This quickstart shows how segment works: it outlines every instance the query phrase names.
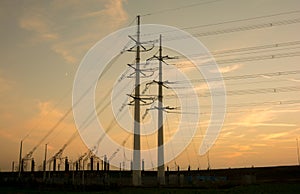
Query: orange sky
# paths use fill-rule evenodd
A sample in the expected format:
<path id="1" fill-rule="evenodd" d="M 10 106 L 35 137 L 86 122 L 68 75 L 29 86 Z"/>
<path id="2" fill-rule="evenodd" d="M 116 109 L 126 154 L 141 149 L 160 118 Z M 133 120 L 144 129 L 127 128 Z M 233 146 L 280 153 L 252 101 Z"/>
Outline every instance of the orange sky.
<path id="1" fill-rule="evenodd" d="M 176 0 L 152 1 L 92 0 L 86 1 L 66 0 L 42 1 L 32 0 L 20 2 L 15 0 L 5 0 L 0 2 L 0 38 L 1 42 L 0 67 L 0 170 L 10 170 L 12 161 L 18 162 L 19 142 L 24 139 L 24 154 L 29 152 L 70 108 L 72 103 L 71 95 L 75 73 L 83 57 L 92 46 L 107 35 L 130 24 L 137 14 L 150 14 L 141 18 L 143 24 L 150 23 L 174 26 L 185 30 L 193 34 L 215 31 L 295 19 L 300 18 L 300 11 L 287 14 L 278 14 L 296 11 L 300 3 L 296 0 L 279 1 L 281 0 L 250 1 L 226 0 L 201 5 L 185 6 L 200 3 L 195 0 L 184 1 Z M 293 91 L 257 93 L 252 94 L 232 95 L 227 96 L 227 115 L 219 137 L 209 153 L 211 168 L 218 168 L 279 165 L 297 165 L 297 149 L 296 139 L 300 134 L 299 107 L 299 90 Z M 298 53 L 300 47 L 297 44 L 264 50 L 254 49 L 242 54 L 215 55 L 216 60 L 220 62 L 219 67 L 224 77 L 284 72 L 299 71 L 299 56 L 276 57 L 272 59 L 242 60 L 235 62 L 221 63 L 227 60 L 266 55 L 281 55 L 285 53 Z M 212 53 L 233 49 L 299 41 L 299 22 L 286 25 L 197 37 Z M 175 163 L 186 169 L 190 163 L 192 169 L 207 168 L 207 156 L 201 156 L 197 154 L 210 117 L 210 98 L 200 98 L 199 102 L 203 107 L 197 132 L 191 144 L 173 161 L 167 164 L 173 168 Z M 298 73 L 275 76 L 263 75 L 250 79 L 225 80 L 226 91 L 250 90 L 286 87 L 299 87 L 300 77 Z M 48 158 L 56 153 L 76 130 L 77 130 L 71 113 L 40 145 L 33 156 L 40 166 L 42 160 L 44 144 L 49 144 Z M 64 155 L 75 161 L 87 148 L 77 135 L 73 142 L 65 149 Z M 171 124 L 166 125 L 165 139 L 169 139 L 176 127 L 177 116 L 170 115 Z M 156 146 L 156 138 L 154 135 L 147 140 L 143 139 L 142 144 L 144 148 Z M 122 143 L 121 133 L 126 133 L 117 127 L 110 135 Z M 200 94 L 207 92 L 206 83 L 194 83 Z M 220 23 L 235 20 L 241 20 L 254 17 L 258 19 L 200 27 L 202 25 Z M 107 125 L 111 117 L 106 115 L 110 107 L 98 118 Z M 192 67 L 185 67 L 180 70 L 188 74 L 194 71 Z M 132 138 L 129 138 L 125 146 L 132 147 Z M 115 76 L 113 71 L 107 74 L 107 78 Z M 104 94 L 100 94 L 96 101 L 101 101 Z M 259 18 L 259 16 L 275 15 L 271 17 Z M 190 77 L 204 78 L 199 74 Z M 109 97 L 103 101 L 109 103 Z M 123 65 L 119 60 L 118 65 Z M 181 61 L 182 66 L 186 63 Z"/>

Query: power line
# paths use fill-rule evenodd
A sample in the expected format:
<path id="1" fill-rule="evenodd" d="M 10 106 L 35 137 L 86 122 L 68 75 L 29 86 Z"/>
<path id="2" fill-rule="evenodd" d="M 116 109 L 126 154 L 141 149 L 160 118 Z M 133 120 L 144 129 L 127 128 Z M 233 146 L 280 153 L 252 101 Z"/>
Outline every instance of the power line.
<path id="1" fill-rule="evenodd" d="M 75 102 L 75 104 L 71 106 L 63 116 L 54 124 L 52 128 L 50 128 L 48 132 L 46 134 L 33 148 L 25 157 L 28 158 L 32 157 L 32 155 L 37 148 L 37 147 L 41 145 L 43 141 L 49 137 L 54 130 L 58 128 L 58 127 L 67 117 L 72 111 L 75 106 L 77 106 L 77 105 L 88 92 L 88 91 L 93 88 L 90 86 L 84 94 L 79 98 L 78 102 Z M 111 68 L 113 63 L 115 63 L 122 53 L 120 53 L 110 62 L 108 66 L 106 66 L 102 73 L 103 74 L 104 74 Z M 75 134 L 74 132 L 70 138 L 64 146 L 66 146 L 73 141 L 78 134 L 76 130 Z M 135 20 L 136 19 L 134 19 L 133 21 L 128 24 L 129 27 Z M 89 121 L 87 125 L 88 126 L 91 121 Z M 89 116 L 86 121 L 84 123 L 90 118 Z M 71 92 L 70 90 L 68 93 Z M 107 96 L 109 93 L 106 95 Z M 100 80 L 100 77 L 99 78 Z"/>
<path id="2" fill-rule="evenodd" d="M 247 55 L 260 53 L 267 52 L 275 52 L 284 50 L 287 51 L 285 50 L 290 50 L 299 49 L 300 47 L 290 47 L 286 48 L 282 48 L 270 49 L 255 51 L 245 52 L 241 53 L 237 53 L 237 55 Z M 232 56 L 232 54 L 220 54 L 220 56 L 219 55 L 215 55 L 215 57 L 228 57 Z M 204 57 L 200 57 L 198 58 L 205 59 L 205 57 Z"/>
<path id="3" fill-rule="evenodd" d="M 284 42 L 271 44 L 257 46 L 245 47 L 233 49 L 217 51 L 210 52 L 214 55 L 226 54 L 231 53 L 242 52 L 256 50 L 266 49 L 275 48 L 291 46 L 299 45 L 300 43 L 300 41 L 292 41 L 288 42 Z"/>
<path id="4" fill-rule="evenodd" d="M 283 58 L 294 57 L 300 56 L 300 52 L 291 52 L 287 53 L 279 53 L 275 54 L 263 55 L 247 57 L 238 58 L 234 59 L 230 59 L 218 60 L 215 62 L 218 64 L 224 64 L 240 62 L 247 62 L 264 60 L 273 59 Z M 183 68 L 196 67 L 194 64 L 172 64 L 178 68 Z M 204 64 L 197 67 L 206 66 L 211 66 L 214 64 L 208 63 L 210 64 Z"/>
<path id="5" fill-rule="evenodd" d="M 236 83 L 238 82 L 232 83 L 226 83 L 226 86 L 241 85 L 246 85 L 257 84 L 268 83 L 283 82 L 294 82 L 295 80 L 291 78 L 288 78 L 284 79 L 273 79 L 265 80 L 249 81 L 240 82 Z M 299 79 L 298 81 L 300 81 Z"/>
<path id="6" fill-rule="evenodd" d="M 88 116 L 86 119 L 79 128 L 79 129 L 84 130 L 91 124 L 94 119 L 96 119 L 94 115 L 94 114 L 93 110 Z M 79 133 L 76 130 L 73 134 L 67 141 L 59 151 L 58 153 L 62 153 L 67 146 L 76 138 Z M 102 73 L 102 75 L 106 73 L 112 66 L 117 60 L 123 52 L 122 52 L 117 56 L 110 62 L 108 66 L 106 66 Z M 96 107 L 98 115 L 99 114 L 101 114 L 110 104 L 110 102 L 106 103 L 100 110 L 98 110 L 101 106 L 103 102 L 103 100 L 99 102 Z M 106 133 L 108 133 L 116 123 L 116 121 L 114 118 L 110 123 L 108 129 L 107 127 Z M 112 90 L 111 88 L 107 93 L 103 99 L 106 99 L 110 94 Z M 102 140 L 104 138 L 105 134 L 103 134 L 99 139 L 97 143 L 99 144 Z M 117 118 L 122 109 L 122 106 L 117 114 Z M 130 25 L 137 19 L 135 19 L 128 25 Z M 126 88 L 123 88 L 124 89 L 118 92 L 120 93 Z M 118 81 L 118 84 L 121 80 L 122 82 L 122 79 Z M 101 77 L 101 76 L 97 79 L 99 80 Z M 95 145 L 96 148 L 99 145 Z M 128 71 L 124 72 L 127 73 L 128 73 Z M 71 109 L 73 108 L 72 106 Z"/>
<path id="7" fill-rule="evenodd" d="M 227 111 L 223 111 L 217 112 L 219 111 L 214 111 L 213 113 L 221 113 L 224 114 L 222 113 L 230 114 L 228 113 L 232 114 L 243 113 L 247 112 L 248 114 L 249 110 L 248 108 L 247 110 L 243 110 L 229 111 L 225 110 Z M 178 114 L 197 114 L 193 112 L 183 113 L 185 112 L 181 112 L 177 111 L 179 112 L 171 112 L 169 113 Z M 199 115 L 211 115 L 212 113 L 213 112 L 199 112 Z M 264 108 L 260 108 L 262 109 L 255 109 L 255 111 L 263 111 L 267 110 Z"/>
<path id="8" fill-rule="evenodd" d="M 285 50 L 297 49 L 300 47 L 289 47 L 292 46 L 296 46 L 300 44 L 300 41 L 288 41 L 290 42 L 285 42 L 275 43 L 263 45 L 256 46 L 244 47 L 234 49 L 222 50 L 218 51 L 218 50 L 210 52 L 214 57 L 226 57 L 235 56 L 234 53 L 238 53 L 235 55 L 245 55 L 258 53 Z M 189 57 L 196 60 L 199 59 L 208 59 L 213 57 L 207 53 L 194 53 L 196 54 L 192 54 L 185 56 L 179 55 L 180 56 L 175 56 L 173 60 L 178 60 L 182 59 L 186 60 L 186 57 Z M 279 48 L 277 49 L 270 49 L 272 48 Z M 245 52 L 247 51 L 254 51 L 252 52 Z"/>
<path id="9" fill-rule="evenodd" d="M 86 119 L 79 128 L 80 129 L 83 131 L 83 130 L 87 129 L 87 127 L 91 124 L 94 119 L 96 119 L 96 115 L 95 117 L 93 110 L 88 116 Z M 59 151 L 60 152 L 64 151 L 64 150 L 79 134 L 77 130 L 72 134 L 72 135 L 62 147 Z M 98 115 L 102 113 L 110 104 L 110 102 L 107 102 L 101 109 L 101 106 L 103 102 L 103 100 L 102 100 L 100 101 L 99 101 L 96 107 L 97 113 Z M 116 123 L 117 122 L 113 119 L 110 123 L 108 128 L 107 128 L 105 132 L 108 133 Z M 105 99 L 111 94 L 112 89 L 102 98 Z M 104 136 L 102 135 L 99 139 L 99 143 L 100 143 Z M 117 118 L 119 114 L 121 110 L 122 112 L 122 106 L 117 114 Z M 123 90 L 120 90 L 119 93 L 121 93 L 124 89 L 123 87 Z M 117 95 L 118 97 L 118 94 Z"/>
<path id="10" fill-rule="evenodd" d="M 219 26 L 220 25 L 234 23 L 245 21 L 249 21 L 253 20 L 266 18 L 283 15 L 287 15 L 296 13 L 300 13 L 300 10 L 294 10 L 296 11 L 283 12 L 275 14 L 260 16 L 256 17 L 252 17 L 243 19 L 233 20 L 221 22 L 214 23 L 201 25 L 197 25 L 193 26 L 185 27 L 180 28 L 180 29 L 185 30 L 199 28 L 215 26 Z M 293 20 L 298 20 L 296 19 L 293 19 L 289 20 L 279 21 L 279 23 L 275 21 L 262 24 L 251 25 L 249 26 L 243 26 L 248 28 L 252 26 L 253 27 L 258 28 L 271 27 L 268 25 L 275 26 L 271 24 L 279 25 L 283 25 L 285 24 L 280 24 L 280 22 L 286 22 L 299 23 Z M 154 33 L 141 34 L 141 36 L 147 36 L 157 34 L 164 34 L 174 32 L 177 30 L 167 30 L 169 31 L 165 31 Z M 213 33 L 210 31 L 208 32 L 203 32 L 204 34 L 211 33 Z M 240 28 L 235 28 L 238 30 L 242 27 L 238 27 Z M 219 29 L 217 32 L 220 31 Z M 228 28 L 227 30 L 229 30 Z"/>
<path id="11" fill-rule="evenodd" d="M 220 50 L 218 52 L 218 50 L 210 52 L 214 57 L 219 57 L 219 55 L 221 55 L 220 57 L 224 57 L 233 56 L 230 54 L 234 53 L 237 53 L 238 55 L 251 54 L 259 52 L 265 52 L 276 51 L 286 49 L 286 50 L 293 49 L 298 49 L 299 47 L 288 47 L 290 46 L 298 46 L 300 43 L 300 41 L 290 41 L 288 42 L 275 43 L 269 44 L 256 46 L 244 47 L 234 49 Z M 185 56 L 175 56 L 175 59 L 180 59 L 188 57 L 194 58 L 193 57 L 204 59 L 209 58 L 212 56 L 207 53 L 194 53 L 196 54 L 192 54 Z M 275 49 L 271 50 L 271 48 L 278 48 L 280 49 Z M 289 48 L 280 48 L 282 47 L 287 47 Z M 252 52 L 246 52 L 248 51 L 254 51 Z"/>
<path id="12" fill-rule="evenodd" d="M 148 13 L 141 15 L 141 17 L 149 16 L 153 15 L 160 14 L 173 11 L 184 9 L 197 6 L 201 5 L 208 4 L 220 1 L 223 1 L 221 0 L 212 0 L 214 1 L 203 2 L 187 5 L 174 8 L 164 9 Z"/>
<path id="13" fill-rule="evenodd" d="M 238 22 L 249 21 L 253 20 L 266 18 L 273 17 L 277 16 L 286 15 L 297 13 L 300 13 L 300 10 L 294 10 L 296 11 L 283 12 L 275 14 L 266 15 L 254 17 L 247 18 L 243 19 L 233 20 L 221 22 L 209 24 L 199 25 L 187 27 L 180 28 L 184 30 L 189 29 L 200 28 L 205 27 L 216 26 L 226 24 L 234 23 Z"/>
<path id="14" fill-rule="evenodd" d="M 245 103 L 241 103 L 227 104 L 226 108 L 234 108 L 247 107 L 252 106 L 250 107 L 261 106 L 278 106 L 287 105 L 300 104 L 300 100 L 298 99 L 294 99 L 296 100 L 287 100 L 269 101 Z M 210 105 L 200 105 L 200 108 L 209 108 L 212 106 Z M 200 109 L 197 107 L 186 107 L 189 109 Z M 213 105 L 218 108 L 219 106 L 217 105 Z M 223 108 L 223 107 L 224 106 L 220 107 Z"/>
<path id="15" fill-rule="evenodd" d="M 222 92 L 215 92 L 211 94 L 208 92 L 206 92 L 202 94 L 196 94 L 199 97 L 205 97 L 216 96 L 220 96 L 227 95 L 225 96 L 238 95 L 257 94 L 273 93 L 290 92 L 300 91 L 300 86 L 290 86 L 286 87 L 279 87 L 265 88 L 241 90 L 234 90 L 226 91 L 226 93 Z M 174 94 L 170 94 L 168 95 L 164 95 L 169 99 L 176 98 L 178 97 Z M 186 94 L 186 98 L 193 96 L 194 94 Z"/>
<path id="16" fill-rule="evenodd" d="M 293 18 L 295 19 L 283 20 L 279 21 L 269 22 L 258 24 L 249 25 L 245 26 L 230 28 L 223 29 L 219 30 L 203 32 L 195 33 L 191 34 L 192 36 L 197 37 L 202 37 L 214 35 L 218 35 L 230 33 L 246 31 L 259 29 L 270 28 L 279 26 L 283 26 L 287 25 L 300 23 L 300 18 Z M 190 38 L 190 36 L 182 35 L 184 36 L 174 36 L 169 38 L 165 38 L 165 41 L 171 41 L 175 40 L 186 39 Z M 164 32 L 160 32 L 154 33 L 143 34 L 140 36 L 145 36 L 154 35 L 159 33 L 163 34 L 165 33 L 176 32 L 174 31 L 168 31 Z"/>
<path id="17" fill-rule="evenodd" d="M 269 59 L 282 58 L 291 57 L 300 56 L 300 52 L 291 52 L 287 53 L 280 53 L 276 54 L 264 55 L 250 57 L 246 57 L 234 59 L 231 59 L 217 60 L 218 65 L 219 64 L 224 64 L 229 63 L 242 62 L 253 61 Z"/>
<path id="18" fill-rule="evenodd" d="M 27 155 L 28 156 L 32 155 L 33 153 L 42 142 L 49 137 L 54 130 L 60 125 L 65 118 L 69 115 L 73 108 L 73 105 L 71 108 L 67 110 L 67 111 L 57 122 L 53 127 L 49 129 L 49 130 L 46 134 L 33 148 Z M 107 66 L 106 66 L 103 72 L 104 75 L 109 69 L 110 69 L 112 65 L 122 53 L 121 53 L 115 57 L 110 64 L 112 64 Z M 60 101 L 50 112 L 52 112 L 56 106 L 58 106 L 65 97 L 71 93 L 71 90 L 68 90 L 66 94 L 64 95 Z M 30 131 L 23 139 L 27 138 L 29 135 L 33 130 L 32 128 Z M 130 26 L 136 19 L 135 17 L 127 26 Z M 87 93 L 90 88 L 89 88 L 84 95 Z M 39 121 L 41 122 L 43 119 L 43 118 Z M 80 101 L 82 98 L 81 96 Z M 73 133 L 72 138 L 74 135 Z M 45 118 L 47 116 L 46 114 Z M 77 103 L 79 103 L 78 101 Z"/>
<path id="19" fill-rule="evenodd" d="M 26 158 L 31 158 L 33 154 L 37 148 L 38 147 L 42 144 L 42 142 L 46 140 L 51 134 L 54 130 L 58 128 L 58 127 L 67 117 L 72 112 L 73 108 L 75 108 L 87 93 L 92 89 L 92 84 L 83 94 L 79 99 L 79 100 L 72 105 L 67 111 L 48 131 L 42 138 L 32 149 L 25 157 Z M 106 72 L 110 67 L 111 69 L 112 64 L 119 58 L 121 54 L 119 54 L 113 59 L 113 63 L 111 63 L 106 67 L 104 71 Z M 66 143 L 69 144 L 77 135 L 77 130 Z"/>
<path id="20" fill-rule="evenodd" d="M 272 80 L 274 79 L 264 80 L 256 81 L 248 82 L 250 81 L 230 83 L 228 84 L 229 83 L 224 84 L 227 86 L 225 87 L 230 86 L 234 86 L 236 85 L 243 86 L 243 87 L 247 85 L 255 84 L 255 85 L 259 84 L 261 85 L 263 83 L 274 83 L 272 84 L 280 82 L 282 83 L 283 82 L 291 82 L 295 80 L 291 79 L 291 80 L 287 78 L 288 79 Z M 172 89 L 187 89 L 186 87 L 182 86 L 176 86 L 172 87 Z M 208 88 L 209 87 L 205 88 L 202 90 L 210 89 Z M 300 81 L 299 79 L 298 81 Z M 192 88 L 191 89 L 192 91 Z"/>
<path id="21" fill-rule="evenodd" d="M 207 36 L 224 34 L 229 33 L 239 32 L 253 30 L 259 29 L 270 28 L 278 26 L 282 26 L 299 23 L 300 22 L 300 18 L 297 18 L 293 19 L 279 21 L 269 22 L 258 24 L 244 26 L 231 28 L 224 29 L 212 31 L 202 32 L 192 34 L 193 36 L 198 37 L 203 37 Z M 181 39 L 186 39 L 191 37 L 189 36 L 176 36 L 174 37 L 168 38 L 167 37 L 165 41 L 169 41 Z"/>
<path id="22" fill-rule="evenodd" d="M 247 52 L 246 51 L 242 52 L 238 52 L 234 55 L 235 54 L 224 54 L 226 53 L 222 54 L 223 53 L 217 54 L 215 54 L 212 56 L 217 57 L 228 57 L 238 55 L 246 55 L 255 54 L 259 53 L 260 54 L 264 52 L 275 52 L 284 50 L 287 51 L 285 50 L 290 50 L 299 49 L 300 47 L 300 46 L 296 47 L 289 47 L 279 48 L 279 47 L 275 49 L 267 49 L 255 51 L 251 51 Z M 195 58 L 204 59 L 208 59 L 212 57 L 208 55 L 204 55 L 202 56 L 195 57 Z M 274 47 L 276 47 L 275 45 Z M 184 57 L 183 55 L 182 57 Z"/>
<path id="23" fill-rule="evenodd" d="M 293 75 L 300 74 L 300 70 L 295 70 L 293 71 L 281 71 L 265 73 L 251 74 L 240 75 L 234 76 L 229 76 L 218 78 L 220 77 L 215 78 L 203 79 L 192 79 L 188 81 L 186 80 L 179 81 L 169 82 L 169 84 L 180 84 L 188 82 L 194 83 L 201 82 L 217 81 L 228 80 L 234 80 L 249 79 L 267 77 L 273 77 L 278 76 Z"/>
<path id="24" fill-rule="evenodd" d="M 31 128 L 29 132 L 27 134 L 22 140 L 23 142 L 28 136 L 29 138 L 29 136 L 32 132 L 38 128 L 38 127 L 42 122 L 43 121 L 45 120 L 47 116 L 49 116 L 50 113 L 54 112 L 54 111 L 63 101 L 66 97 L 67 96 L 68 96 L 71 91 L 72 90 L 68 90 L 60 99 L 51 109 L 51 110 L 46 113 L 45 116 L 40 119 L 33 128 Z"/>

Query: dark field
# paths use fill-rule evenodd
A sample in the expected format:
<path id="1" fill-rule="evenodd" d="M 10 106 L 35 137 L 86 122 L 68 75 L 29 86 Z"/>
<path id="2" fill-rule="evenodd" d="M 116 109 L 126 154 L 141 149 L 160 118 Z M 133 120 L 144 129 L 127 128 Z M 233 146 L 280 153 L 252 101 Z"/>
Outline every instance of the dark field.
<path id="1" fill-rule="evenodd" d="M 200 170 L 188 171 L 171 171 L 166 172 L 166 185 L 163 187 L 157 187 L 157 171 L 142 171 L 142 186 L 136 188 L 131 186 L 132 178 L 132 171 L 90 171 L 49 171 L 45 174 L 39 171 L 31 172 L 22 172 L 20 178 L 18 172 L 0 172 L 0 193 L 92 193 L 143 193 L 141 194 L 163 193 L 167 194 L 172 193 L 182 194 L 193 193 L 244 193 L 252 193 L 256 194 L 263 193 L 300 193 L 300 166 L 280 166 L 276 167 L 267 167 L 249 168 L 227 169 Z"/>
<path id="2" fill-rule="evenodd" d="M 151 194 L 155 193 L 160 194 L 185 194 L 189 193 L 196 194 L 202 194 L 232 193 L 251 194 L 282 193 L 300 193 L 300 183 L 280 183 L 282 184 L 274 183 L 265 183 L 263 184 L 258 184 L 243 186 L 238 186 L 226 189 L 205 189 L 175 188 L 124 188 L 107 190 L 103 190 L 99 189 L 98 191 L 85 191 L 81 189 L 75 190 L 68 190 L 63 189 L 59 190 L 55 189 L 30 189 L 26 188 L 20 189 L 22 188 L 2 187 L 0 189 L 0 193 L 17 193 L 21 194 L 34 193 L 56 193 L 60 194 L 65 193 L 73 193 L 71 194 L 80 193 L 86 193 L 97 194 L 106 193 L 111 194 L 122 193 L 126 194 L 127 193 L 134 193 Z"/>

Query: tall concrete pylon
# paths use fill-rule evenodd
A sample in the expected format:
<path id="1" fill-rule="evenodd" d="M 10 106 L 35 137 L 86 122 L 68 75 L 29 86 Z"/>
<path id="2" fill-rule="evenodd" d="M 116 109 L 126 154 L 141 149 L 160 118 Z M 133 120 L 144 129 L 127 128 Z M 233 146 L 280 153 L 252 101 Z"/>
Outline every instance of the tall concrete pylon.
<path id="1" fill-rule="evenodd" d="M 134 144 L 133 159 L 132 184 L 135 186 L 140 186 L 141 184 L 141 162 L 140 141 L 140 17 L 138 14 L 137 19 L 137 29 L 136 50 L 135 71 L 135 86 L 134 107 Z"/>
<path id="2" fill-rule="evenodd" d="M 157 160 L 158 168 L 158 184 L 161 185 L 165 185 L 165 178 L 164 159 L 164 143 L 163 124 L 163 93 L 162 89 L 163 85 L 162 74 L 162 59 L 163 61 L 162 54 L 162 37 L 160 34 L 159 43 L 159 72 L 158 91 L 158 162 Z"/>

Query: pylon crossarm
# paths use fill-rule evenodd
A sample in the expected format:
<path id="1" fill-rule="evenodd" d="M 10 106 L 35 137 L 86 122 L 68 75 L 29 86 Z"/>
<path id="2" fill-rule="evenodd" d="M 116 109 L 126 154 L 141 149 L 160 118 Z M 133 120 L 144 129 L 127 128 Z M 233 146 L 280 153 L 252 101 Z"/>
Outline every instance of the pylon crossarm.
<path id="1" fill-rule="evenodd" d="M 146 76 L 146 74 L 142 72 L 144 70 L 138 69 L 135 68 L 135 66 L 134 68 L 132 64 L 127 64 L 127 65 L 136 71 L 137 71 L 143 75 Z M 131 74 L 128 76 L 128 77 L 133 75 L 137 73 L 135 72 Z"/>
<path id="2" fill-rule="evenodd" d="M 159 85 L 161 85 L 166 88 L 169 89 L 169 86 L 167 86 L 163 83 L 168 83 L 163 81 L 162 82 L 154 80 L 153 79 L 153 83 L 155 83 Z"/>
<path id="3" fill-rule="evenodd" d="M 129 35 L 128 37 L 136 43 L 135 45 L 125 51 L 131 52 L 135 52 L 137 51 L 133 49 L 139 46 L 143 48 L 143 50 L 138 51 L 141 52 L 147 52 L 153 49 L 155 45 L 155 41 L 154 41 L 138 42 L 138 41 L 133 38 L 133 37 Z M 151 47 L 149 48 L 145 48 L 147 47 L 143 46 L 143 44 L 146 45 L 151 44 Z"/>
<path id="4" fill-rule="evenodd" d="M 146 61 L 159 60 L 159 58 L 155 55 L 151 57 L 146 60 Z"/>
<path id="5" fill-rule="evenodd" d="M 135 70 L 136 71 L 127 76 L 127 78 L 134 78 L 136 73 L 137 72 L 138 72 L 143 75 L 143 78 L 151 77 L 153 76 L 155 71 L 156 71 L 156 68 L 142 69 L 137 69 L 131 64 L 127 64 L 129 67 Z M 150 74 L 148 75 L 143 72 L 147 72 L 149 73 L 150 71 Z"/>
<path id="6" fill-rule="evenodd" d="M 139 42 L 129 35 L 128 37 L 136 43 L 135 47 L 136 46 L 140 46 L 145 50 L 147 49 L 140 43 L 142 42 Z M 133 46 L 133 48 L 134 48 L 134 47 Z"/>
<path id="7" fill-rule="evenodd" d="M 149 105 L 153 103 L 154 103 L 155 98 L 151 97 L 136 97 L 130 94 L 126 94 L 130 97 L 134 99 L 131 101 L 130 102 L 128 105 L 134 105 L 135 100 L 139 100 L 140 101 L 144 103 L 140 105 L 142 106 Z M 146 101 L 151 101 L 149 102 Z"/>
<path id="8" fill-rule="evenodd" d="M 179 57 L 178 56 L 170 57 L 167 55 L 165 56 L 163 56 L 162 59 L 165 60 L 179 59 Z"/>
<path id="9" fill-rule="evenodd" d="M 163 60 L 166 60 L 178 59 L 178 57 L 169 57 L 168 55 L 160 57 L 155 55 L 151 57 L 146 60 L 147 61 L 157 60 L 161 61 L 166 64 L 168 65 L 170 65 Z"/>

